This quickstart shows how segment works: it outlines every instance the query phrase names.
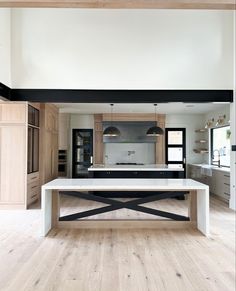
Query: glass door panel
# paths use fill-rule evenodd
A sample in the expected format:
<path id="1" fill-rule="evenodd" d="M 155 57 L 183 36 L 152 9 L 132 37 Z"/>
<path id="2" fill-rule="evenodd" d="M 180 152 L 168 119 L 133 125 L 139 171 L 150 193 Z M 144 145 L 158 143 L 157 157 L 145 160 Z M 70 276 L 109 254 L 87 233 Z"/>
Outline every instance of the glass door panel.
<path id="1" fill-rule="evenodd" d="M 88 167 L 92 166 L 93 146 L 93 130 L 91 129 L 73 129 L 73 178 L 84 177 L 88 177 Z"/>
<path id="2" fill-rule="evenodd" d="M 165 143 L 166 149 L 166 164 L 171 168 L 177 167 L 178 168 L 184 168 L 184 172 L 186 169 L 186 143 L 185 128 L 166 128 L 166 133 L 165 137 L 166 137 Z"/>
<path id="3" fill-rule="evenodd" d="M 173 162 L 173 161 L 177 162 L 175 161 L 182 162 L 183 160 L 183 148 L 181 147 L 176 148 L 174 147 L 168 147 L 168 162 Z"/>

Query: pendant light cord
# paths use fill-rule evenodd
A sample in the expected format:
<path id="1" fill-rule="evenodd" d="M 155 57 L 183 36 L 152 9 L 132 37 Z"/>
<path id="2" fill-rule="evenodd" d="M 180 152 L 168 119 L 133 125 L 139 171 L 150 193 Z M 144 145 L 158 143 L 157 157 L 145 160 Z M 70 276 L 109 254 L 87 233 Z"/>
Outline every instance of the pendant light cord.
<path id="1" fill-rule="evenodd" d="M 111 108 L 111 127 L 113 123 L 113 105 L 115 104 L 110 104 Z"/>
<path id="2" fill-rule="evenodd" d="M 157 112 L 156 107 L 157 109 L 157 104 L 154 104 L 155 108 L 155 116 L 156 126 L 157 124 Z"/>

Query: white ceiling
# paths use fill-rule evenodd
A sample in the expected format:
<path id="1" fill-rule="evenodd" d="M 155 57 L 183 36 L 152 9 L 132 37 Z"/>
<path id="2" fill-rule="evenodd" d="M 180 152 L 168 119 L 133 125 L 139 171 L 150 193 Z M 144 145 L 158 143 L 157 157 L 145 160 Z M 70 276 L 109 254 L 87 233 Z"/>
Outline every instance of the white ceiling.
<path id="1" fill-rule="evenodd" d="M 178 103 L 164 103 L 158 104 L 157 109 L 157 113 L 168 114 L 205 114 L 211 111 L 222 110 L 230 104 L 208 103 L 193 103 L 195 104 L 187 103 Z M 104 104 L 100 103 L 57 103 L 54 105 L 58 106 L 61 113 L 91 114 L 100 113 L 110 113 L 110 105 L 105 103 Z M 154 108 L 153 104 L 137 104 L 139 103 L 133 104 L 124 104 L 118 103 L 114 104 L 113 113 L 154 113 Z"/>

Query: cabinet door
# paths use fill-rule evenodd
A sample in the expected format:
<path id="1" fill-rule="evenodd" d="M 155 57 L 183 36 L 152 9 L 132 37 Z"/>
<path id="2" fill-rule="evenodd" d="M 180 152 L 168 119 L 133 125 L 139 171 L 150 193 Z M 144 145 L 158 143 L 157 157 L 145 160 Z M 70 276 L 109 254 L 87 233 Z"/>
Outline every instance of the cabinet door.
<path id="1" fill-rule="evenodd" d="M 35 172 L 39 171 L 39 129 L 35 128 L 33 130 L 33 153 L 32 151 L 33 157 L 33 172 Z"/>
<path id="2" fill-rule="evenodd" d="M 47 131 L 45 133 L 45 141 L 44 139 L 45 145 L 44 159 L 45 163 L 45 183 L 51 180 L 52 174 L 52 145 L 51 147 L 52 141 L 52 136 L 51 132 Z"/>
<path id="3" fill-rule="evenodd" d="M 8 103 L 6 104 L 0 104 L 0 123 L 25 123 L 26 121 L 26 104 L 22 104 Z"/>
<path id="4" fill-rule="evenodd" d="M 58 134 L 52 134 L 52 178 L 54 179 L 58 177 Z"/>
<path id="5" fill-rule="evenodd" d="M 24 204 L 26 195 L 25 196 L 26 190 L 26 161 L 27 157 L 26 148 L 26 128 L 23 126 L 4 126 L 0 128 L 0 203 L 15 204 Z"/>

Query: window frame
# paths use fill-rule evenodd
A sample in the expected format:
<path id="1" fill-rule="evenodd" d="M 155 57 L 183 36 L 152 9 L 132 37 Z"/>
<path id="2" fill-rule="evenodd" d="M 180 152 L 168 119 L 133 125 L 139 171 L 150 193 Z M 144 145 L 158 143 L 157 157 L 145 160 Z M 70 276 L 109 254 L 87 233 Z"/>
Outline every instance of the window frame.
<path id="1" fill-rule="evenodd" d="M 223 128 L 224 127 L 229 127 L 230 129 L 230 125 L 229 124 L 225 124 L 227 125 L 224 125 L 216 127 L 210 129 L 210 136 L 211 146 L 210 157 L 211 165 L 215 165 L 213 166 L 217 165 L 213 163 L 213 133 L 215 129 Z M 229 166 L 226 165 L 222 165 L 222 164 L 220 165 L 221 167 L 230 168 L 230 164 Z"/>

